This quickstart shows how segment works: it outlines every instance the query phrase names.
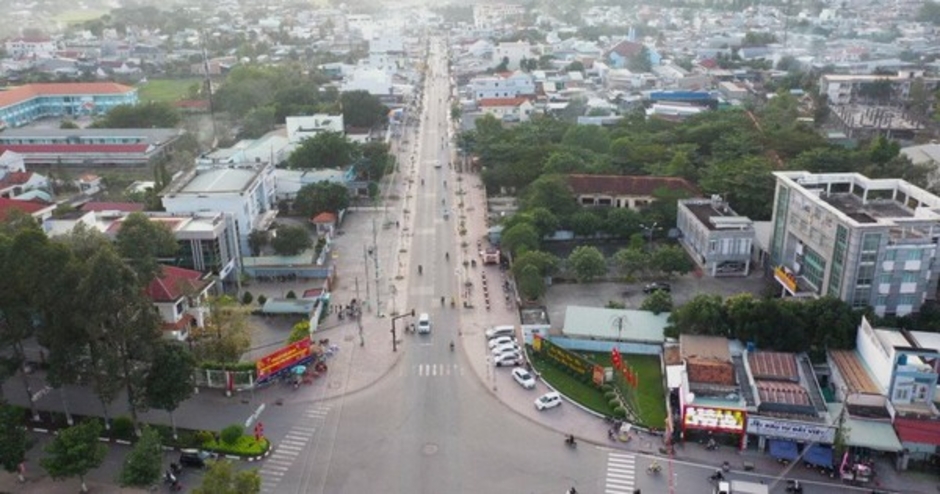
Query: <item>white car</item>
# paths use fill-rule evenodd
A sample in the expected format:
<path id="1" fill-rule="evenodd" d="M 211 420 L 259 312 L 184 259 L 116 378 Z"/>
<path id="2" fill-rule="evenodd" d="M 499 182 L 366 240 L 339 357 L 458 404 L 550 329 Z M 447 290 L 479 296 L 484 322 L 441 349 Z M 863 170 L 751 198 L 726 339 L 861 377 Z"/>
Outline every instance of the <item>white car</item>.
<path id="1" fill-rule="evenodd" d="M 537 410 L 541 411 L 550 408 L 558 407 L 561 403 L 561 397 L 559 393 L 555 392 L 550 392 L 543 395 L 536 399 L 534 403 Z"/>
<path id="2" fill-rule="evenodd" d="M 488 346 L 491 350 L 497 347 L 509 344 L 515 344 L 515 339 L 509 336 L 500 336 L 502 337 L 493 338 L 488 342 Z"/>
<path id="3" fill-rule="evenodd" d="M 536 384 L 534 377 L 525 369 L 521 367 L 517 367 L 512 370 L 512 374 L 515 381 L 520 384 L 523 388 L 528 389 L 533 389 Z"/>
<path id="4" fill-rule="evenodd" d="M 509 353 L 504 353 L 494 357 L 494 362 L 497 367 L 508 366 L 515 366 L 520 365 L 524 362 L 520 354 L 516 352 L 511 352 Z"/>
<path id="5" fill-rule="evenodd" d="M 507 344 L 499 345 L 491 349 L 493 356 L 497 356 L 501 354 L 508 353 L 521 353 L 520 347 L 515 343 L 509 343 Z"/>
<path id="6" fill-rule="evenodd" d="M 497 337 L 506 336 L 515 336 L 515 326 L 509 325 L 504 325 L 502 326 L 495 326 L 485 331 L 485 335 L 487 339 L 492 339 Z M 481 251 L 481 257 L 483 252 Z"/>

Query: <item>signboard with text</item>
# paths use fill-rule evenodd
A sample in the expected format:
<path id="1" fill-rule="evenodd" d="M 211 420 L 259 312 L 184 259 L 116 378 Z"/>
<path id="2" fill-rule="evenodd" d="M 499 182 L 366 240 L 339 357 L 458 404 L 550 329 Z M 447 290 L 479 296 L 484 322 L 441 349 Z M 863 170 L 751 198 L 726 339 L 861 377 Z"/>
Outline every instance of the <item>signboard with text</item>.
<path id="1" fill-rule="evenodd" d="M 262 380 L 311 356 L 311 342 L 309 336 L 303 339 L 278 350 L 256 361 L 257 379 Z"/>
<path id="2" fill-rule="evenodd" d="M 822 425 L 786 421 L 763 417 L 752 416 L 747 419 L 747 433 L 755 435 L 784 439 L 788 439 L 800 442 L 809 442 L 827 444 L 832 444 L 835 439 L 835 428 Z"/>
<path id="3" fill-rule="evenodd" d="M 584 376 L 596 382 L 599 376 L 603 377 L 603 368 L 576 354 L 554 344 L 540 335 L 533 335 L 533 350 L 541 354 L 581 376 Z"/>
<path id="4" fill-rule="evenodd" d="M 786 288 L 788 289 L 791 294 L 796 294 L 798 287 L 795 276 L 783 267 L 782 266 L 778 266 L 773 269 L 774 274 L 774 278 Z"/>
<path id="5" fill-rule="evenodd" d="M 740 433 L 745 431 L 746 413 L 744 410 L 732 410 L 716 408 L 692 406 L 687 406 L 684 411 L 683 424 L 684 428 L 712 430 L 726 432 Z"/>

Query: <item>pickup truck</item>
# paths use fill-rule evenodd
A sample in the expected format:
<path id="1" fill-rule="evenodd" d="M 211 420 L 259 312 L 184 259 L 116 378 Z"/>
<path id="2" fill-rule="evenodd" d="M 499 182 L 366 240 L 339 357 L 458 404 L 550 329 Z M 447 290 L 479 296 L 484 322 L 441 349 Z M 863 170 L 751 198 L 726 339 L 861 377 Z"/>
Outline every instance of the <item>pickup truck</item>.
<path id="1" fill-rule="evenodd" d="M 729 481 L 719 481 L 713 492 L 716 494 L 769 494 L 769 489 L 767 485 L 758 483 L 735 480 Z"/>

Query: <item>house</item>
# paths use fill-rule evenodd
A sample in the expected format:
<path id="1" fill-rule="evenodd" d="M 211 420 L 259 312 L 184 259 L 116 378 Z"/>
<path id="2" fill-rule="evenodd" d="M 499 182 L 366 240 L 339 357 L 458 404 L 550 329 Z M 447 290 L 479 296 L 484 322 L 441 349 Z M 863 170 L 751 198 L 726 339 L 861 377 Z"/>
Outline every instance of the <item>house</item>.
<path id="1" fill-rule="evenodd" d="M 315 226 L 318 236 L 332 236 L 337 225 L 337 215 L 331 212 L 321 212 L 310 220 Z"/>
<path id="2" fill-rule="evenodd" d="M 623 69 L 629 64 L 629 60 L 643 52 L 644 45 L 628 40 L 623 40 L 616 44 L 607 52 L 605 57 L 611 67 L 619 69 Z"/>
<path id="3" fill-rule="evenodd" d="M 280 168 L 276 169 L 275 172 L 277 187 L 276 197 L 278 201 L 283 200 L 293 200 L 303 186 L 324 182 L 335 183 L 350 186 L 355 178 L 355 170 L 353 166 L 346 170 L 325 169 L 292 170 Z"/>
<path id="4" fill-rule="evenodd" d="M 184 342 L 189 336 L 191 328 L 203 328 L 209 312 L 208 303 L 208 296 L 214 285 L 214 281 L 206 275 L 197 271 L 171 266 L 161 266 L 160 274 L 146 287 L 146 295 L 151 299 L 161 318 L 164 337 Z"/>
<path id="5" fill-rule="evenodd" d="M 493 60 L 497 65 L 501 64 L 503 60 L 507 60 L 507 69 L 512 70 L 520 69 L 520 62 L 524 59 L 529 59 L 536 57 L 532 52 L 532 47 L 527 41 L 517 41 L 515 42 L 501 42 L 496 44 L 493 50 Z"/>
<path id="6" fill-rule="evenodd" d="M 752 221 L 746 217 L 738 216 L 720 196 L 712 196 L 712 199 L 682 199 L 678 201 L 677 218 L 677 227 L 681 233 L 679 240 L 695 262 L 710 276 L 747 276 L 750 270 L 752 251 L 755 240 L 755 231 Z"/>
<path id="7" fill-rule="evenodd" d="M 482 76 L 476 77 L 470 80 L 469 87 L 472 98 L 477 101 L 485 99 L 506 98 L 516 98 L 522 96 L 533 96 L 536 92 L 536 85 L 531 75 L 520 71 L 498 74 L 494 76 Z"/>
<path id="8" fill-rule="evenodd" d="M 0 221 L 5 221 L 8 217 L 11 211 L 17 210 L 27 214 L 41 221 L 51 217 L 57 205 L 35 200 L 20 200 L 0 197 Z"/>
<path id="9" fill-rule="evenodd" d="M 57 49 L 56 42 L 47 37 L 39 36 L 35 37 L 29 36 L 24 36 L 10 39 L 5 42 L 4 47 L 7 55 L 15 59 L 28 58 L 49 58 L 53 57 Z"/>
<path id="10" fill-rule="evenodd" d="M 533 109 L 532 103 L 526 98 L 518 97 L 514 98 L 492 98 L 479 100 L 478 104 L 480 109 L 483 113 L 492 115 L 500 120 L 510 122 L 524 122 L 529 120 Z"/>
<path id="11" fill-rule="evenodd" d="M 102 178 L 93 174 L 84 174 L 74 181 L 80 193 L 90 196 L 97 194 L 102 190 Z"/>
<path id="12" fill-rule="evenodd" d="M 298 144 L 304 139 L 315 136 L 320 133 L 327 132 L 344 133 L 345 129 L 343 115 L 317 114 L 309 116 L 290 116 L 286 117 L 286 125 L 288 142 L 292 144 Z"/>
<path id="13" fill-rule="evenodd" d="M 39 197 L 46 201 L 51 202 L 52 197 L 49 193 L 49 181 L 47 177 L 31 171 L 5 172 L 0 168 L 0 197 L 11 198 L 21 198 L 31 191 L 41 192 L 42 193 Z"/>
<path id="14" fill-rule="evenodd" d="M 670 177 L 572 174 L 566 176 L 568 186 L 579 204 L 583 206 L 600 206 L 635 209 L 641 209 L 656 200 L 656 195 L 661 192 L 669 192 L 696 198 L 700 193 L 698 189 L 683 178 Z"/>
<path id="15" fill-rule="evenodd" d="M 23 126 L 38 119 L 48 117 L 92 116 L 105 114 L 113 108 L 122 105 L 135 105 L 138 101 L 137 88 L 110 82 L 96 82 L 92 83 L 50 83 L 28 84 L 0 92 L 0 128 Z"/>

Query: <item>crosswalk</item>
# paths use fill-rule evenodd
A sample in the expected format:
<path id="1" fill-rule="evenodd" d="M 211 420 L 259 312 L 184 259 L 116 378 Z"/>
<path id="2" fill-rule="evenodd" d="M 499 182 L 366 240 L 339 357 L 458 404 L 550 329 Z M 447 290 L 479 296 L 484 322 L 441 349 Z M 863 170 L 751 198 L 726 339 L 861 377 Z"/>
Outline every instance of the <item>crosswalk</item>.
<path id="1" fill-rule="evenodd" d="M 457 364 L 415 364 L 412 369 L 412 373 L 420 377 L 444 377 L 456 375 L 463 375 L 463 368 Z"/>
<path id="2" fill-rule="evenodd" d="M 316 405 L 303 412 L 303 420 L 294 425 L 277 444 L 273 453 L 266 458 L 263 465 L 259 470 L 262 479 L 261 486 L 261 492 L 265 494 L 276 492 L 276 488 L 281 479 L 304 450 L 328 414 L 330 407 L 326 405 Z"/>
<path id="3" fill-rule="evenodd" d="M 635 455 L 626 453 L 614 452 L 609 452 L 607 463 L 605 494 L 632 494 L 634 491 L 635 479 Z"/>

